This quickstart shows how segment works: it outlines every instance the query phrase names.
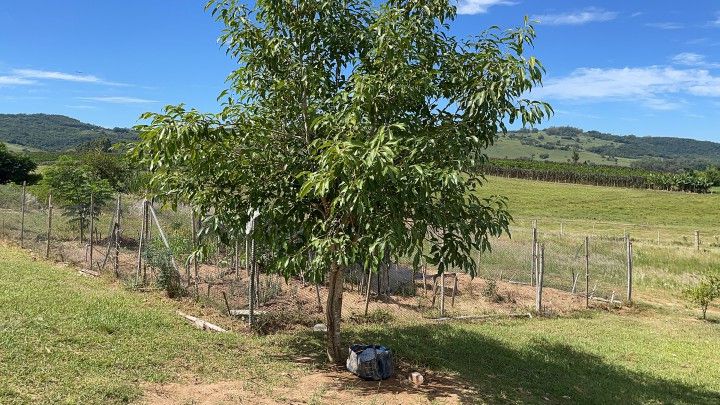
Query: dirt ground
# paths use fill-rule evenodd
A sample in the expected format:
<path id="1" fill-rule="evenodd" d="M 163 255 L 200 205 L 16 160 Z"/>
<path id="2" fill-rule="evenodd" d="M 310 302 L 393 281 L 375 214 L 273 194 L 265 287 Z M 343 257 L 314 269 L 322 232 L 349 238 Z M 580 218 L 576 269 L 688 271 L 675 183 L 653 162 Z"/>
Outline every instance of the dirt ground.
<path id="1" fill-rule="evenodd" d="M 245 387 L 246 381 L 226 381 L 207 384 L 193 382 L 149 385 L 145 386 L 146 394 L 141 403 L 165 405 L 185 403 L 200 404 L 338 404 L 346 403 L 361 404 L 465 404 L 475 393 L 461 382 L 449 377 L 424 373 L 425 383 L 416 387 L 407 379 L 410 371 L 400 370 L 395 376 L 387 380 L 377 382 L 361 380 L 346 372 L 339 371 L 317 372 L 292 381 L 290 385 L 263 392 L 251 391 Z"/>

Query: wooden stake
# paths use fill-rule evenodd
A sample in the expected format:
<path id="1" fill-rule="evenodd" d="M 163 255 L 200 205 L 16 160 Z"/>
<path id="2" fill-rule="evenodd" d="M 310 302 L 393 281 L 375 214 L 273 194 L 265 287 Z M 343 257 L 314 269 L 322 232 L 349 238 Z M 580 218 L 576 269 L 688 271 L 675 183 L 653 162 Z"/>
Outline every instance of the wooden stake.
<path id="1" fill-rule="evenodd" d="M 369 305 L 369 301 L 371 286 L 371 272 L 369 269 L 367 279 L 368 280 L 366 288 L 365 305 L 365 315 L 367 318 Z"/>
<path id="2" fill-rule="evenodd" d="M 250 279 L 248 295 L 249 295 L 249 312 L 248 321 L 250 326 L 252 326 L 254 322 L 255 300 L 256 300 L 255 287 L 255 280 L 256 282 L 255 273 L 256 269 L 255 262 L 255 250 L 254 237 L 250 242 Z"/>
<path id="3" fill-rule="evenodd" d="M 146 232 L 147 201 L 147 199 L 144 199 L 142 205 L 142 216 L 141 229 L 139 237 L 137 262 L 136 277 L 137 282 L 139 282 L 141 277 L 142 267 L 142 254 L 144 246 L 144 239 Z"/>
<path id="4" fill-rule="evenodd" d="M 454 308 L 454 305 L 455 297 L 458 287 L 458 283 L 457 274 L 455 274 L 453 278 L 454 278 L 454 283 L 451 302 L 451 307 Z"/>
<path id="5" fill-rule="evenodd" d="M 89 250 L 89 270 L 93 271 L 93 256 L 94 226 L 94 193 L 91 193 L 90 200 L 90 215 Z"/>
<path id="6" fill-rule="evenodd" d="M 121 194 L 118 192 L 114 226 L 113 230 L 114 230 L 113 234 L 115 245 L 114 270 L 116 277 L 120 278 L 119 268 L 120 258 L 119 260 L 120 250 L 120 228 L 121 218 L 120 220 L 121 212 Z"/>
<path id="7" fill-rule="evenodd" d="M 226 292 L 222 290 L 222 294 L 227 311 L 229 316 L 232 316 L 232 314 L 227 297 Z"/>
<path id="8" fill-rule="evenodd" d="M 701 231 L 697 230 L 695 232 L 695 242 L 696 250 L 699 251 L 700 251 L 700 232 Z"/>
<path id="9" fill-rule="evenodd" d="M 50 253 L 51 240 L 52 218 L 52 213 L 53 209 L 52 202 L 52 193 L 50 193 L 48 197 L 48 213 L 47 230 L 45 259 L 49 259 Z"/>
<path id="10" fill-rule="evenodd" d="M 537 267 L 537 254 L 538 256 L 537 247 L 537 240 L 538 238 L 537 225 L 536 221 L 533 221 L 532 236 L 532 258 L 531 269 L 530 286 L 534 286 L 536 281 Z"/>
<path id="11" fill-rule="evenodd" d="M 633 249 L 632 242 L 628 236 L 627 243 L 627 299 L 628 303 L 632 303 L 632 298 L 633 268 Z"/>
<path id="12" fill-rule="evenodd" d="M 440 277 L 441 277 L 440 292 L 441 297 L 440 298 L 440 317 L 444 317 L 445 311 L 445 274 L 444 272 Z"/>
<path id="13" fill-rule="evenodd" d="M 586 308 L 589 308 L 589 237 L 586 236 L 585 241 L 585 283 L 586 285 L 585 292 Z"/>
<path id="14" fill-rule="evenodd" d="M 539 253 L 539 262 L 537 279 L 536 298 L 536 310 L 538 313 L 542 311 L 542 294 L 544 271 L 544 267 L 545 261 L 544 254 L 545 248 L 544 244 L 540 246 Z"/>
<path id="15" fill-rule="evenodd" d="M 197 251 L 198 247 L 197 228 L 197 222 L 195 216 L 195 210 L 191 208 L 191 224 L 192 238 L 193 250 L 195 253 L 193 257 L 194 275 L 194 282 L 196 298 L 199 299 L 199 279 L 198 272 Z"/>
<path id="16" fill-rule="evenodd" d="M 235 278 L 239 280 L 239 238 L 236 234 L 234 248 L 234 266 Z"/>
<path id="17" fill-rule="evenodd" d="M 20 245 L 22 249 L 24 246 L 24 230 L 26 206 L 26 183 L 24 180 L 22 187 L 21 210 L 21 222 L 20 241 Z"/>

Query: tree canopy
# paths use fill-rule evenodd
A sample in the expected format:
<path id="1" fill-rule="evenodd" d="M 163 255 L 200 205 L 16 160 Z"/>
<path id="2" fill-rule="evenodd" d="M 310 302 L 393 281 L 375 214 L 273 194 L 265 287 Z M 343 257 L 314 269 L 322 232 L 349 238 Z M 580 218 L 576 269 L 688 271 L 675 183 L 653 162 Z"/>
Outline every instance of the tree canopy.
<path id="1" fill-rule="evenodd" d="M 454 37 L 448 29 L 457 12 L 448 0 L 390 0 L 377 7 L 369 0 L 328 1 L 324 0 L 257 0 L 253 9 L 235 0 L 216 0 L 207 6 L 225 26 L 220 39 L 239 67 L 229 75 L 230 88 L 221 94 L 222 112 L 205 115 L 180 105 L 166 107 L 165 112 L 144 114 L 149 124 L 138 127 L 142 137 L 134 152 L 154 173 L 153 184 L 167 199 L 189 201 L 205 217 L 204 226 L 226 233 L 228 237 L 243 231 L 252 208 L 261 211 L 253 236 L 273 254 L 269 269 L 289 277 L 304 272 L 319 278 L 328 273 L 328 356 L 335 361 L 343 361 L 339 345 L 339 330 L 343 269 L 356 263 L 372 271 L 387 257 L 409 257 L 417 267 L 423 259 L 443 272 L 451 266 L 475 275 L 476 264 L 470 252 L 490 249 L 490 239 L 508 231 L 510 218 L 504 197 L 479 198 L 476 192 L 484 180 L 478 169 L 487 159 L 483 152 L 510 123 L 536 124 L 552 112 L 549 105 L 524 98 L 531 88 L 541 83 L 543 70 L 539 61 L 524 54 L 536 35 L 531 24 L 507 31 L 494 27 L 478 36 L 464 40 Z"/>
<path id="2" fill-rule="evenodd" d="M 32 173 L 37 167 L 37 164 L 29 158 L 9 151 L 4 143 L 0 142 L 0 184 L 10 183 L 8 182 L 19 184 L 25 182 L 33 183 L 39 180 L 40 176 Z"/>

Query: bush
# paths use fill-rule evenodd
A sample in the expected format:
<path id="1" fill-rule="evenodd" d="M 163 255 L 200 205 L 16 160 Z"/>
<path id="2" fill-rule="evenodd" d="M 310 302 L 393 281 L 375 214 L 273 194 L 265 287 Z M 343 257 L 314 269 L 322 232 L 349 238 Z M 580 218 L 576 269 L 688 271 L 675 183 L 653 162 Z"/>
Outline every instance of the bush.
<path id="1" fill-rule="evenodd" d="M 496 303 L 502 302 L 503 298 L 498 292 L 497 282 L 494 280 L 488 280 L 482 290 L 482 295 L 490 301 Z"/>
<path id="2" fill-rule="evenodd" d="M 692 303 L 700 307 L 702 311 L 702 317 L 705 321 L 707 310 L 712 301 L 720 297 L 720 277 L 709 277 L 698 285 L 686 291 L 686 295 Z"/>

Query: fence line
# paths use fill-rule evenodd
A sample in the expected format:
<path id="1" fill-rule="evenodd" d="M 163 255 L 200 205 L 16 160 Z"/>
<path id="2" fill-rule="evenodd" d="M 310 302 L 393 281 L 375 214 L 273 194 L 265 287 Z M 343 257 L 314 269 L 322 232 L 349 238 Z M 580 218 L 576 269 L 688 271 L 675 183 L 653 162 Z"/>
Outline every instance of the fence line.
<path id="1" fill-rule="evenodd" d="M 226 244 L 215 240 L 215 235 L 206 236 L 209 251 L 202 257 L 195 253 L 199 245 L 196 213 L 193 208 L 180 206 L 177 212 L 156 207 L 147 199 L 136 200 L 118 195 L 113 208 L 109 206 L 89 218 L 89 237 L 85 245 L 82 239 L 82 224 L 71 220 L 62 209 L 54 210 L 52 194 L 47 196 L 47 204 L 41 204 L 23 187 L 19 202 L 2 204 L 2 237 L 19 240 L 27 248 L 43 252 L 46 258 L 74 263 L 90 275 L 106 275 L 106 264 L 112 262 L 112 276 L 139 290 L 162 287 L 171 295 L 188 295 L 221 311 L 245 318 L 256 328 L 273 328 L 270 318 L 287 325 L 296 322 L 323 322 L 322 310 L 327 292 L 324 278 L 308 281 L 303 273 L 287 281 L 267 271 L 268 252 L 256 244 L 251 234 L 237 235 Z M 475 254 L 480 267 L 477 280 L 451 267 L 443 276 L 436 275 L 437 269 L 423 262 L 420 269 L 414 269 L 407 260 L 384 264 L 375 274 L 349 269 L 347 275 L 345 312 L 348 320 L 361 322 L 389 317 L 413 319 L 485 316 L 489 313 L 522 314 L 533 308 L 539 312 L 587 308 L 595 301 L 615 303 L 623 290 L 627 288 L 627 302 L 632 299 L 632 243 L 624 250 L 625 240 L 618 237 L 578 235 L 563 224 L 558 235 L 532 221 L 530 229 L 513 226 L 513 238 L 503 237 L 492 242 L 492 251 Z M 91 213 L 95 213 L 96 199 L 91 195 Z M 292 314 L 296 309 L 302 314 L 295 319 Z M 583 270 L 585 274 L 584 288 L 580 278 Z"/>

